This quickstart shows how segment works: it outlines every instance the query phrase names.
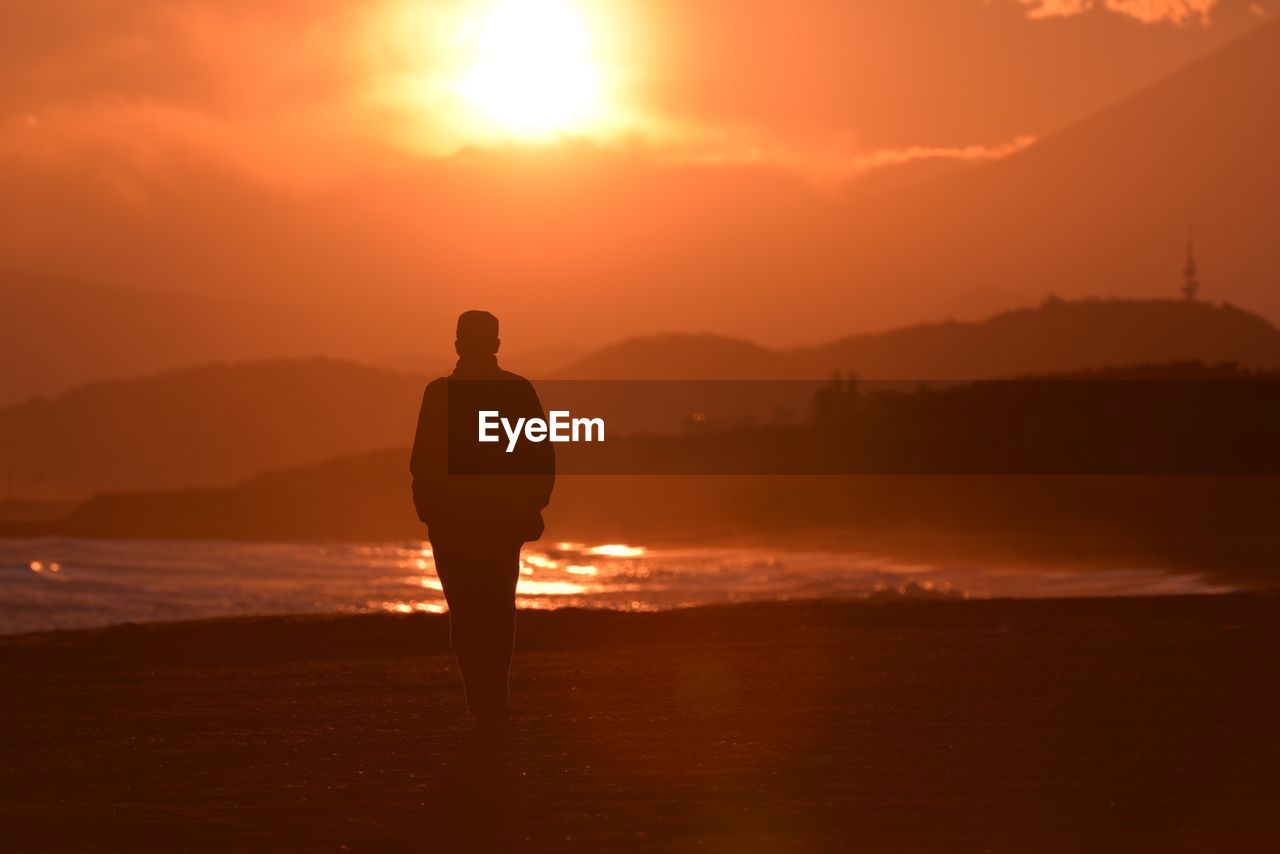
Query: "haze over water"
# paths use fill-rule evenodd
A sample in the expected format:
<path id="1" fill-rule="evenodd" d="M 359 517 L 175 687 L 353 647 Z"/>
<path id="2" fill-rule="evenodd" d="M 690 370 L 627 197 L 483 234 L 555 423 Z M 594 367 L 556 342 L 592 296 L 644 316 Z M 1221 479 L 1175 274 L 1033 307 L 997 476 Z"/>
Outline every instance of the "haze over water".
<path id="1" fill-rule="evenodd" d="M 443 613 L 444 605 L 429 543 L 339 544 L 203 542 L 70 539 L 0 540 L 0 634 L 78 628 L 133 622 L 249 615 L 343 612 Z M 819 598 L 940 597 L 1064 597 L 1225 592 L 1231 589 L 1194 574 L 1166 572 L 1157 567 L 1099 569 L 968 562 L 910 564 L 872 555 L 831 551 L 793 551 L 756 548 L 651 548 L 620 544 L 540 543 L 523 551 L 518 596 L 519 607 L 550 609 L 566 607 L 648 610 L 752 601 Z"/>

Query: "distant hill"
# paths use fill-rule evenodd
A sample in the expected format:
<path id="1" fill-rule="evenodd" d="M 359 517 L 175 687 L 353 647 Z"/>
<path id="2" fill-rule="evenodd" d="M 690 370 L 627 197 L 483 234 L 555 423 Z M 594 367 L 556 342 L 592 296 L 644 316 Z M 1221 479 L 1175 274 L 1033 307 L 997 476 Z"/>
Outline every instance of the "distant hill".
<path id="1" fill-rule="evenodd" d="M 0 366 L 0 405 L 20 402 L 32 396 L 54 394 L 91 381 L 121 378 L 215 361 L 275 357 L 307 351 L 305 342 L 282 334 L 289 326 L 281 321 L 285 312 L 230 299 L 215 299 L 180 292 L 101 287 L 73 280 L 33 274 L 0 271 Z"/>
<path id="2" fill-rule="evenodd" d="M 1280 332 L 1263 318 L 1233 306 L 1169 300 L 1095 300 L 1067 301 L 1048 299 L 1040 307 L 1010 311 L 979 322 L 955 322 L 921 325 L 882 333 L 855 335 L 821 346 L 775 351 L 743 340 L 709 335 L 667 335 L 632 339 L 602 349 L 569 365 L 558 376 L 574 379 L 730 379 L 825 378 L 835 371 L 852 372 L 865 379 L 979 379 L 1072 371 L 1118 365 L 1191 361 L 1234 362 L 1253 368 L 1280 368 Z"/>
<path id="3" fill-rule="evenodd" d="M 1065 301 L 1050 299 L 1038 307 L 1007 312 L 979 322 L 930 324 L 877 334 L 853 336 L 822 347 L 798 351 L 792 357 L 804 366 L 851 369 L 869 378 L 910 379 L 979 379 L 1028 374 L 1071 372 L 1089 368 L 1188 361 L 1233 362 L 1252 368 L 1280 368 L 1280 330 L 1259 316 L 1229 305 L 1169 300 L 1095 300 Z"/>
<path id="4" fill-rule="evenodd" d="M 786 355 L 745 340 L 709 334 L 684 334 L 672 333 L 630 339 L 604 347 L 573 362 L 556 374 L 557 379 L 769 379 L 787 377 L 789 370 Z"/>
<path id="5" fill-rule="evenodd" d="M 422 376 L 329 359 L 303 359 L 222 364 L 173 371 L 139 379 L 96 383 L 56 396 L 0 409 L 0 494 L 25 499 L 75 499 L 102 492 L 228 486 L 260 472 L 405 444 L 410 438 L 423 383 Z M 972 379 L 1066 372 L 1106 366 L 1196 361 L 1237 363 L 1252 368 L 1280 368 L 1280 331 L 1257 316 L 1233 307 L 1169 301 L 1051 301 L 1037 308 L 1008 312 L 980 322 L 932 324 L 877 334 L 853 336 L 821 346 L 777 351 L 745 341 L 708 335 L 665 335 L 620 342 L 573 363 L 558 378 L 826 379 L 835 369 L 869 379 Z"/>
<path id="6" fill-rule="evenodd" d="M 96 383 L 50 398 L 0 409 L 0 486 L 17 497 L 49 499 L 82 497 L 99 492 L 231 485 L 266 469 L 312 463 L 342 455 L 403 444 L 412 431 L 424 381 L 415 376 L 325 358 L 210 365 L 131 380 Z"/>
<path id="7" fill-rule="evenodd" d="M 122 379 L 211 363 L 319 356 L 366 361 L 404 343 L 420 339 L 422 325 L 431 321 L 431 316 L 409 312 L 383 301 L 340 306 L 320 300 L 284 302 L 211 296 L 174 288 L 161 290 L 109 286 L 38 274 L 0 271 L 0 407 L 37 397 L 52 395 L 92 382 Z M 451 365 L 453 359 L 437 356 L 418 367 Z M 443 341 L 440 353 L 450 353 L 449 341 Z"/>

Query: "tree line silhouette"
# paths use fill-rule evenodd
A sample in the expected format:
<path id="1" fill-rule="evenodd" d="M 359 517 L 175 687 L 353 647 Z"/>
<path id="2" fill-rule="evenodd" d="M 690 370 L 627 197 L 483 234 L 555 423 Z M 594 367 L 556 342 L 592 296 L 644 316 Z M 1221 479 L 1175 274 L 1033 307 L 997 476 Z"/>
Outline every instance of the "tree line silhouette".
<path id="1" fill-rule="evenodd" d="M 1237 474 L 1280 474 L 1280 372 L 1250 371 L 1231 364 L 1184 363 L 968 383 L 864 383 L 838 376 L 814 393 L 809 417 L 800 423 L 737 423 L 675 435 L 624 436 L 599 446 L 566 446 L 560 462 L 563 472 L 585 474 Z"/>

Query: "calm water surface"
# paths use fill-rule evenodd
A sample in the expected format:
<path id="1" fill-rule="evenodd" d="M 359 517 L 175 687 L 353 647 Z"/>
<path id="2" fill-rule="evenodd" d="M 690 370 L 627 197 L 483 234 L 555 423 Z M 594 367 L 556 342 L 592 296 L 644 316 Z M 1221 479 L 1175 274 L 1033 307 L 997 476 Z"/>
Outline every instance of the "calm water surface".
<path id="1" fill-rule="evenodd" d="M 0 540 L 0 634 L 123 623 L 222 616 L 327 612 L 443 612 L 444 605 L 429 543 L 331 544 L 51 539 Z M 1225 592 L 1229 589 L 1193 574 L 1164 572 L 1154 567 L 1100 570 L 957 563 L 908 564 L 870 555 L 846 552 L 780 551 L 757 548 L 647 548 L 624 544 L 537 543 L 523 551 L 518 596 L 520 608 L 592 607 L 631 610 L 652 610 L 704 604 L 801 598 L 1113 596 L 1170 593 Z"/>

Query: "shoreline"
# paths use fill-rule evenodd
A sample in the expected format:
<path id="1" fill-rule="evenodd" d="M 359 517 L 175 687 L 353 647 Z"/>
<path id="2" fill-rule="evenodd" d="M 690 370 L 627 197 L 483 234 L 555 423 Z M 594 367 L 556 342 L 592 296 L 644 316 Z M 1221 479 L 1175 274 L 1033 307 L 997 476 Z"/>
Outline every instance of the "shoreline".
<path id="1" fill-rule="evenodd" d="M 1212 583 L 1230 585 L 1241 591 L 1263 592 L 1280 588 L 1275 551 L 1244 556 L 1211 553 L 1201 550 L 1181 554 L 1167 544 L 1155 549 L 1131 543 L 1092 542 L 1050 543 L 1037 538 L 1028 540 L 979 532 L 934 531 L 929 529 L 897 528 L 875 533 L 841 528 L 815 527 L 780 531 L 747 531 L 740 529 L 682 534 L 666 532 L 638 539 L 613 532 L 571 533 L 553 530 L 524 548 L 553 549 L 560 543 L 641 545 L 648 549 L 721 549 L 742 548 L 801 553 L 839 553 L 900 563 L 939 563 L 958 559 L 1008 568 L 1033 565 L 1054 569 L 1074 569 L 1086 572 L 1142 567 L 1174 575 L 1191 573 Z M 252 546 L 285 545 L 355 547 L 429 542 L 424 528 L 421 536 L 381 539 L 266 536 L 259 537 L 163 536 L 73 533 L 54 530 L 8 530 L 0 523 L 0 542 L 59 540 L 183 544 L 216 543 Z"/>
<path id="2" fill-rule="evenodd" d="M 1260 600 L 1275 599 L 1280 617 L 1280 587 L 1267 587 L 1151 594 L 1032 596 L 910 595 L 878 594 L 856 597 L 801 597 L 782 599 L 750 599 L 732 602 L 683 605 L 666 608 L 638 609 L 568 605 L 556 607 L 516 607 L 522 624 L 533 615 L 616 615 L 625 617 L 728 612 L 766 609 L 817 608 L 821 609 L 907 607 L 943 604 L 955 606 L 974 605 L 1048 605 L 1062 603 L 1154 602 L 1242 597 Z M 330 624 L 343 621 L 427 619 L 447 622 L 448 612 L 418 611 L 409 613 L 385 609 L 347 611 L 269 612 L 119 621 L 94 625 L 0 633 L 0 660 L 11 643 L 33 642 L 34 646 L 61 646 L 58 639 L 78 643 L 77 636 L 110 636 L 116 633 L 136 633 L 152 630 L 177 636 L 207 631 L 216 633 L 222 628 L 263 626 L 275 624 L 305 630 L 309 623 Z M 541 622 L 543 616 L 532 618 Z"/>
<path id="3" fill-rule="evenodd" d="M 913 560 L 940 562 L 958 557 L 989 561 L 1091 565 L 1143 565 L 1205 573 L 1251 585 L 1270 582 L 1280 564 L 1280 546 L 1269 510 L 1280 496 L 1280 477 L 871 476 L 865 477 L 625 477 L 565 475 L 557 482 L 555 499 L 547 511 L 545 539 L 652 545 L 824 544 Z M 385 452 L 303 471 L 274 473 L 232 488 L 107 495 L 87 500 L 59 522 L 0 524 L 0 534 L 185 541 L 344 543 L 420 541 L 426 532 L 411 511 L 401 453 Z"/>
<path id="4" fill-rule="evenodd" d="M 1050 607 L 1066 603 L 1086 605 L 1104 603 L 1157 603 L 1181 601 L 1239 599 L 1259 602 L 1274 601 L 1280 617 L 1280 588 L 1265 589 L 1153 594 L 1020 597 L 902 596 L 822 597 L 746 600 L 737 602 L 688 605 L 644 610 L 570 605 L 554 608 L 517 607 L 520 623 L 605 618 L 659 618 L 672 615 L 697 620 L 703 616 L 720 617 L 738 612 L 807 610 L 833 612 L 848 609 L 923 608 L 931 606 Z M 404 613 L 386 610 L 256 613 L 204 617 L 122 621 L 95 626 L 44 629 L 0 634 L 0 664 L 13 648 L 72 648 L 92 638 L 94 643 L 125 638 L 152 631 L 175 638 L 217 635 L 224 632 L 251 631 L 273 626 L 283 631 L 307 632 L 328 627 L 372 621 L 432 621 L 446 624 L 446 642 L 448 611 Z M 438 653 L 450 653 L 447 644 Z"/>

